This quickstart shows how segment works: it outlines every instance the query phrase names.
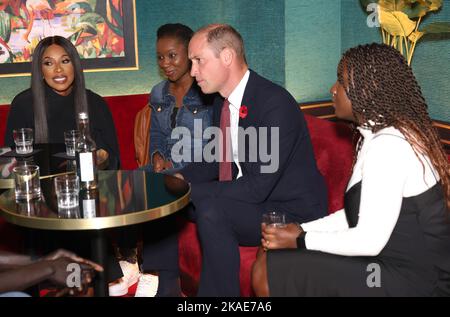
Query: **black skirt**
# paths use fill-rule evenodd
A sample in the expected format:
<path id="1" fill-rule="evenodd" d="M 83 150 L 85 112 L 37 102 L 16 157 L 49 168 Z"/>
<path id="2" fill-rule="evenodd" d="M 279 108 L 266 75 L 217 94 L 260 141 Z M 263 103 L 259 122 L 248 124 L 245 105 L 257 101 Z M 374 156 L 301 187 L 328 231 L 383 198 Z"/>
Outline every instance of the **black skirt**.
<path id="1" fill-rule="evenodd" d="M 428 283 L 417 285 L 418 280 L 405 278 L 404 274 L 399 274 L 399 270 L 402 270 L 401 266 L 395 266 L 388 264 L 376 257 L 357 257 L 341 256 L 308 250 L 288 249 L 269 251 L 267 255 L 267 271 L 270 295 L 275 297 L 286 296 L 347 296 L 354 297 L 361 296 L 365 297 L 384 296 L 432 296 L 432 289 Z"/>

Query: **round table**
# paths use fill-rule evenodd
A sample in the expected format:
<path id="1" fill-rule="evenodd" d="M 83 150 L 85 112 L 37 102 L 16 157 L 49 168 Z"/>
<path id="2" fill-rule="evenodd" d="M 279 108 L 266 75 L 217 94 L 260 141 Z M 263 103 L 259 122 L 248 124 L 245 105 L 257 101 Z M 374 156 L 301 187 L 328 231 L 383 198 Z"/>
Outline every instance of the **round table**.
<path id="1" fill-rule="evenodd" d="M 9 222 L 24 227 L 36 229 L 66 231 L 75 231 L 84 230 L 90 232 L 92 247 L 91 259 L 105 266 L 105 272 L 98 274 L 95 287 L 96 296 L 107 296 L 107 284 L 105 280 L 106 270 L 106 255 L 107 241 L 104 230 L 114 228 L 142 223 L 170 215 L 183 208 L 189 203 L 190 187 L 186 182 L 170 175 L 159 174 L 138 170 L 130 171 L 121 170 L 117 171 L 98 171 L 98 189 L 92 192 L 80 191 L 79 207 L 68 210 L 58 209 L 56 199 L 53 182 L 51 178 L 41 180 L 42 199 L 26 202 L 16 202 L 13 188 L 0 195 L 0 214 Z"/>

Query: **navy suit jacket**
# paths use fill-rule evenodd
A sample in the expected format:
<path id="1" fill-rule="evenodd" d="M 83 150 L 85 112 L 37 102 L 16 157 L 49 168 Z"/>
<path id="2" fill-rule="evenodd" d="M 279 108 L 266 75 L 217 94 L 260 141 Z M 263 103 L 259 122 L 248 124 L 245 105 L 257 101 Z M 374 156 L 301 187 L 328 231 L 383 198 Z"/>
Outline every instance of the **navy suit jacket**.
<path id="1" fill-rule="evenodd" d="M 241 201 L 252 204 L 260 204 L 265 211 L 278 211 L 285 212 L 290 220 L 305 222 L 325 216 L 327 212 L 327 195 L 325 182 L 316 165 L 311 142 L 305 119 L 295 99 L 285 89 L 250 71 L 250 76 L 243 97 L 242 105 L 246 106 L 248 110 L 247 116 L 239 119 L 239 126 L 245 129 L 249 127 L 268 127 L 267 139 L 270 146 L 271 134 L 270 127 L 279 127 L 279 167 L 274 173 L 261 173 L 261 167 L 270 163 L 263 163 L 258 154 L 256 162 L 249 162 L 249 151 L 257 151 L 258 147 L 254 144 L 245 143 L 245 160 L 239 161 L 243 176 L 236 180 L 237 169 L 234 165 L 234 177 L 232 181 L 218 182 L 219 166 L 218 162 L 209 163 L 205 162 L 193 163 L 184 168 L 181 172 L 185 179 L 191 183 L 194 203 L 194 192 L 199 192 L 203 195 Z M 219 96 L 214 101 L 213 125 L 219 127 L 221 108 L 224 100 Z M 272 150 L 269 145 L 268 154 Z"/>

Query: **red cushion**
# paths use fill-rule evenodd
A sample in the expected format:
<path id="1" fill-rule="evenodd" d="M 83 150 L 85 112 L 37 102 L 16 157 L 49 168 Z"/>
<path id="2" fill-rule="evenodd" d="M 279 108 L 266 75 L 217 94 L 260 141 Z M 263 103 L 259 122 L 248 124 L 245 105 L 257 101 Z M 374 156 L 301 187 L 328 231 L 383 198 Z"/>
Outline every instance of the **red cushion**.
<path id="1" fill-rule="evenodd" d="M 179 262 L 181 278 L 181 285 L 184 293 L 189 296 L 195 296 L 196 294 L 199 280 L 201 264 L 201 251 L 195 224 L 187 221 L 182 224 L 182 228 L 179 235 Z"/>
<path id="2" fill-rule="evenodd" d="M 148 103 L 148 94 L 141 94 L 139 95 L 132 95 L 122 96 L 106 97 L 104 98 L 108 104 L 113 117 L 120 149 L 121 165 L 121 169 L 135 169 L 137 165 L 135 158 L 134 144 L 133 140 L 134 130 L 134 123 L 137 112 L 143 108 Z"/>
<path id="3" fill-rule="evenodd" d="M 4 146 L 4 140 L 6 129 L 7 118 L 9 113 L 10 106 L 8 105 L 0 105 L 0 146 Z"/>
<path id="4" fill-rule="evenodd" d="M 348 126 L 342 123 L 336 123 L 318 118 L 310 115 L 305 115 L 311 138 L 318 168 L 325 178 L 328 190 L 328 209 L 330 213 L 343 208 L 343 199 L 346 187 L 351 174 L 351 169 L 353 158 L 352 132 Z"/>

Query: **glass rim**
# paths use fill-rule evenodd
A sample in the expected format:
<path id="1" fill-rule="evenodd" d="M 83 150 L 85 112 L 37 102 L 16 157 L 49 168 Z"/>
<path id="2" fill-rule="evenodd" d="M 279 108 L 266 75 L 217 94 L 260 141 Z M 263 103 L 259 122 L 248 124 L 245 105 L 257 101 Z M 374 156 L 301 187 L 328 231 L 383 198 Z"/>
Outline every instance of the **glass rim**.
<path id="1" fill-rule="evenodd" d="M 80 134 L 80 131 L 75 129 L 74 130 L 70 130 L 64 131 L 64 135 L 71 135 Z"/>
<path id="2" fill-rule="evenodd" d="M 19 128 L 17 129 L 13 129 L 13 133 L 24 132 L 33 132 L 33 129 L 31 128 Z"/>
<path id="3" fill-rule="evenodd" d="M 13 168 L 13 172 L 15 172 L 21 170 L 39 170 L 39 166 L 37 165 L 18 165 L 20 166 L 16 166 Z"/>
<path id="4" fill-rule="evenodd" d="M 74 174 L 66 174 L 62 175 L 59 175 L 54 177 L 54 181 L 61 180 L 78 180 L 78 175 Z"/>
<path id="5" fill-rule="evenodd" d="M 281 211 L 270 211 L 263 213 L 263 215 L 285 215 L 285 213 Z"/>

